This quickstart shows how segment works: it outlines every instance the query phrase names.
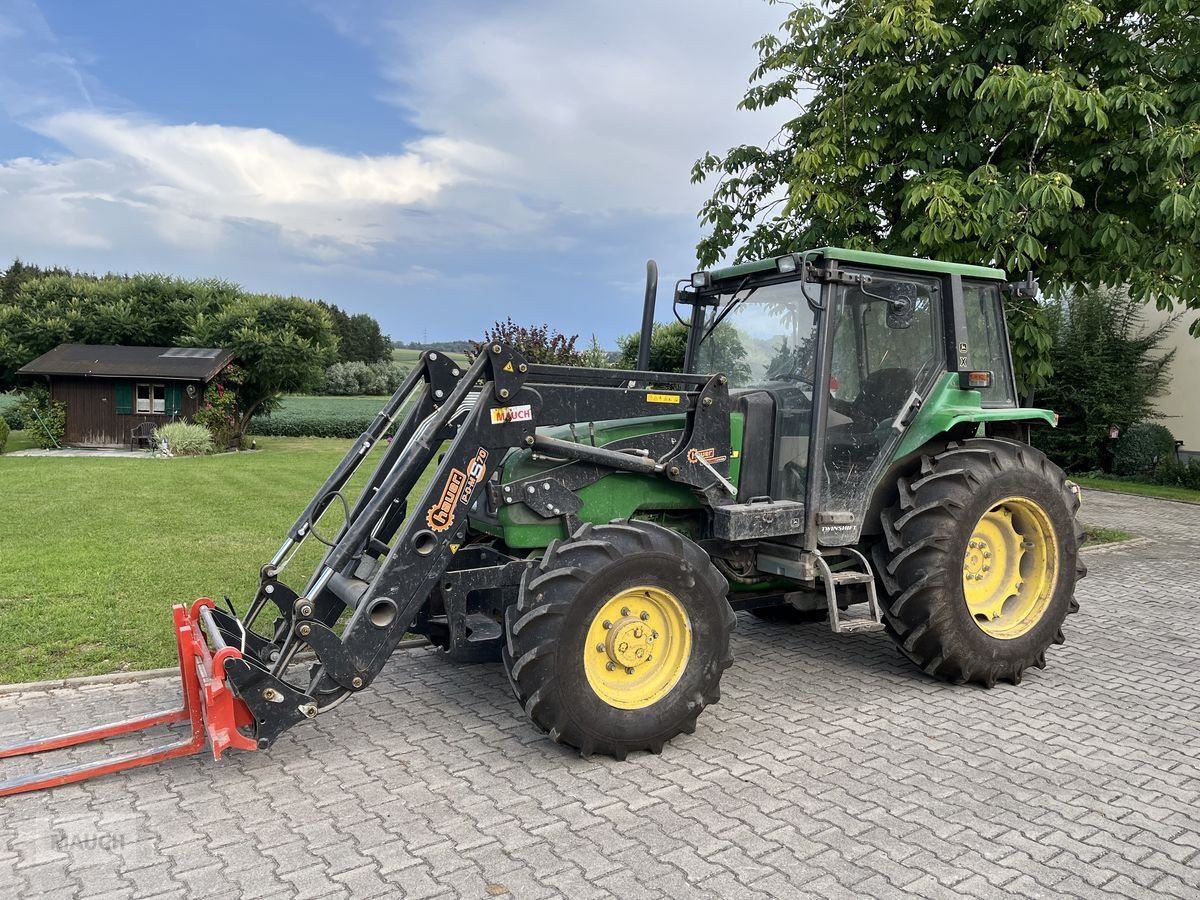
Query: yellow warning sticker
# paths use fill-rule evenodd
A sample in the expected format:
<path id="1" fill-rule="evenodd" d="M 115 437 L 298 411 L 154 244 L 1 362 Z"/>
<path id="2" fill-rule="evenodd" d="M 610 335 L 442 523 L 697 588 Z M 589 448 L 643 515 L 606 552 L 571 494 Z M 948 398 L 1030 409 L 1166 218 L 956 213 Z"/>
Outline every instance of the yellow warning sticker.
<path id="1" fill-rule="evenodd" d="M 457 553 L 461 545 L 457 543 L 450 543 L 450 547 L 452 554 Z"/>
<path id="2" fill-rule="evenodd" d="M 511 360 L 503 366 L 503 371 L 509 372 L 513 372 L 514 370 L 513 364 Z"/>
<path id="3" fill-rule="evenodd" d="M 653 403 L 670 404 L 679 404 L 682 396 L 674 394 L 648 393 L 646 397 L 647 402 Z"/>

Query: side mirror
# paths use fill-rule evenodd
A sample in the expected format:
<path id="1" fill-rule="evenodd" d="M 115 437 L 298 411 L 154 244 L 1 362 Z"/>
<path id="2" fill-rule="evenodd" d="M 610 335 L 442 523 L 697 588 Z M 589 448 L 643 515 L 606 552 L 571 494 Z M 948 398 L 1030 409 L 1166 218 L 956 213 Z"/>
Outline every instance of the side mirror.
<path id="1" fill-rule="evenodd" d="M 899 282 L 889 285 L 887 292 L 889 305 L 885 323 L 889 329 L 906 329 L 912 326 L 917 305 L 917 295 L 916 286 L 910 282 Z"/>
<path id="2" fill-rule="evenodd" d="M 1033 277 L 1032 271 L 1029 271 L 1023 281 L 1008 282 L 1003 286 L 1005 291 L 1018 298 L 1023 299 L 1036 299 L 1039 292 L 1039 285 L 1038 280 Z"/>
<path id="3" fill-rule="evenodd" d="M 907 299 L 897 299 L 890 302 L 886 318 L 886 324 L 889 329 L 907 329 L 914 323 L 915 305 Z"/>

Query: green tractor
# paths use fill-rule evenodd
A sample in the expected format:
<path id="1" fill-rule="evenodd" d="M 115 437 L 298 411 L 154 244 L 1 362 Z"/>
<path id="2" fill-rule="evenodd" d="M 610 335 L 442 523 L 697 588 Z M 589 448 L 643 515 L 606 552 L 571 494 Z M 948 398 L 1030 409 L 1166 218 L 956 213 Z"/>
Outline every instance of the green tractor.
<path id="1" fill-rule="evenodd" d="M 646 371 L 657 278 L 651 263 L 638 371 L 532 365 L 507 345 L 488 344 L 468 368 L 429 351 L 300 515 L 275 557 L 262 567 L 257 592 L 242 615 L 203 599 L 175 614 L 192 742 L 181 750 L 266 749 L 286 728 L 329 711 L 371 683 L 407 632 L 422 634 L 460 660 L 501 659 L 516 698 L 537 728 L 585 753 L 658 752 L 718 699 L 738 610 L 778 622 L 822 620 L 836 633 L 885 632 L 924 673 L 956 683 L 1016 682 L 1058 642 L 1081 575 L 1078 489 L 1027 439 L 1031 426 L 1054 426 L 1054 413 L 1018 404 L 1003 309 L 1006 292 L 1036 292 L 1034 283 L 1009 284 L 1000 270 L 826 247 L 696 274 L 674 292 L 673 307 L 690 334 L 683 373 Z M 299 589 L 281 580 L 288 559 L 335 500 L 348 512 L 319 566 Z M 353 503 L 341 494 L 350 474 L 389 437 L 373 473 Z M 0 787 L 0 795 L 86 777 L 101 770 L 84 768 Z M 63 745 L 53 739 L 0 752 L 10 755 Z M 417 479 L 432 466 L 433 480 L 418 496 Z"/>

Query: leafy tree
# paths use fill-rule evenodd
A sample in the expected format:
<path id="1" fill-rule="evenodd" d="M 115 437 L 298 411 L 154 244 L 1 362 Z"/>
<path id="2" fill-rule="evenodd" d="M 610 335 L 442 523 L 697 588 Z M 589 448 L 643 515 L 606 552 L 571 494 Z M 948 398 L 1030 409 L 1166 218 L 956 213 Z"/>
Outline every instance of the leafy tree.
<path id="1" fill-rule="evenodd" d="M 739 260 L 829 244 L 1001 266 L 1016 275 L 1034 269 L 1048 294 L 1126 285 L 1132 299 L 1200 308 L 1200 78 L 1200 21 L 1191 4 L 1172 0 L 843 0 L 828 4 L 805 2 L 792 7 L 780 30 L 756 43 L 761 57 L 741 106 L 752 111 L 779 107 L 783 124 L 771 142 L 706 154 L 694 167 L 692 180 L 712 182 L 713 193 L 700 212 L 709 232 L 697 248 L 701 264 L 711 266 L 736 246 Z M 1018 374 L 1027 389 L 1043 385 L 1050 374 L 1045 316 L 1029 301 L 1010 305 Z M 1200 336 L 1200 318 L 1190 330 Z"/>
<path id="2" fill-rule="evenodd" d="M 1042 390 L 1042 399 L 1061 416 L 1057 429 L 1034 429 L 1033 442 L 1066 468 L 1073 471 L 1111 470 L 1117 443 L 1109 434 L 1114 425 L 1124 435 L 1136 424 L 1158 416 L 1153 401 L 1165 390 L 1174 351 L 1162 352 L 1162 344 L 1176 322 L 1172 319 L 1149 331 L 1144 328 L 1140 302 L 1121 291 L 1104 289 L 1070 294 L 1048 308 L 1052 342 L 1050 357 L 1056 374 Z"/>
<path id="3" fill-rule="evenodd" d="M 342 338 L 343 346 L 340 352 L 344 361 L 353 361 L 370 363 L 387 361 L 390 357 L 390 341 L 382 333 L 378 321 L 367 313 L 357 313 L 349 317 L 347 332 Z"/>
<path id="4" fill-rule="evenodd" d="M 678 322 L 670 323 L 655 323 L 652 328 L 650 345 L 649 370 L 659 372 L 683 372 L 688 336 L 688 327 Z M 618 368 L 637 369 L 641 333 L 636 332 L 618 338 Z"/>
<path id="5" fill-rule="evenodd" d="M 611 366 L 613 354 L 601 347 L 597 337 L 593 332 L 588 347 L 583 352 L 581 358 L 581 365 L 592 368 L 607 368 Z"/>
<path id="6" fill-rule="evenodd" d="M 247 372 L 244 382 L 237 387 L 238 433 L 242 432 L 253 415 L 273 409 L 281 392 L 308 390 L 319 382 L 327 366 L 335 360 L 337 341 L 327 308 L 300 298 L 245 293 L 239 286 L 219 280 L 188 280 L 159 275 L 106 275 L 102 277 L 59 273 L 27 279 L 21 283 L 12 303 L 0 303 L 0 389 L 15 382 L 15 370 L 61 343 L 123 344 L 137 346 L 211 346 L 231 349 Z"/>
<path id="7" fill-rule="evenodd" d="M 390 340 L 382 334 L 379 322 L 367 313 L 348 314 L 337 306 L 320 300 L 318 304 L 328 312 L 333 330 L 338 339 L 338 362 L 378 362 L 388 360 L 392 346 Z"/>
<path id="8" fill-rule="evenodd" d="M 51 275 L 69 275 L 73 274 L 68 270 L 57 267 L 50 269 L 43 269 L 37 266 L 26 264 L 16 257 L 13 262 L 0 276 L 0 303 L 10 304 L 14 302 L 18 291 L 25 282 Z"/>
<path id="9" fill-rule="evenodd" d="M 579 335 L 567 336 L 545 325 L 528 327 L 517 325 L 510 317 L 502 322 L 497 321 L 485 334 L 483 342 L 474 345 L 474 353 L 479 353 L 488 343 L 499 342 L 513 347 L 532 363 L 575 366 L 582 365 L 583 354 L 575 348 Z"/>
<path id="10" fill-rule="evenodd" d="M 750 376 L 750 369 L 745 360 L 746 352 L 737 330 L 727 324 L 720 324 L 708 338 L 705 345 L 712 349 L 704 354 L 705 362 L 712 360 L 711 371 L 727 374 L 734 384 L 744 383 Z M 668 323 L 654 323 L 651 335 L 649 367 L 652 371 L 669 372 L 682 372 L 684 368 L 689 330 L 687 325 L 677 321 Z M 637 368 L 640 333 L 634 333 L 618 338 L 619 356 L 616 367 L 631 369 Z"/>
<path id="11" fill-rule="evenodd" d="M 238 433 L 243 433 L 251 418 L 258 413 L 268 413 L 277 408 L 281 393 L 306 391 L 319 384 L 325 370 L 336 358 L 336 342 L 328 312 L 317 304 L 300 298 L 265 295 L 247 295 L 243 300 L 213 315 L 196 319 L 183 339 L 185 345 L 220 347 L 231 350 L 245 371 L 244 381 L 238 386 Z"/>
<path id="12" fill-rule="evenodd" d="M 326 371 L 317 392 L 326 395 L 390 395 L 399 387 L 408 371 L 405 367 L 389 360 L 380 362 L 366 363 L 359 361 L 334 363 Z"/>

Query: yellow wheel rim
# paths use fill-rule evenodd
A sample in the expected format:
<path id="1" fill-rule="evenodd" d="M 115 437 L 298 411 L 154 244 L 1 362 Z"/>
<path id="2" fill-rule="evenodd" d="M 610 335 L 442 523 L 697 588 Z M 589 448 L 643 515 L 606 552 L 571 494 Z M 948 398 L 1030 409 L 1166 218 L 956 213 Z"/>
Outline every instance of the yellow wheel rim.
<path id="1" fill-rule="evenodd" d="M 1010 497 L 999 502 L 985 513 L 976 525 L 964 553 L 963 580 L 965 600 L 977 626 L 989 636 L 1000 639 L 1013 639 L 1025 634 L 1039 622 L 1050 604 L 1058 579 L 1058 541 L 1052 524 L 1043 507 L 1028 498 Z"/>
<path id="2" fill-rule="evenodd" d="M 614 596 L 601 607 L 589 627 L 584 648 L 584 668 L 589 683 L 598 696 L 611 706 L 622 709 L 641 709 L 652 705 L 668 693 L 680 680 L 690 658 L 692 643 L 691 623 L 684 606 L 672 593 L 656 587 L 640 586 L 625 590 Z"/>

